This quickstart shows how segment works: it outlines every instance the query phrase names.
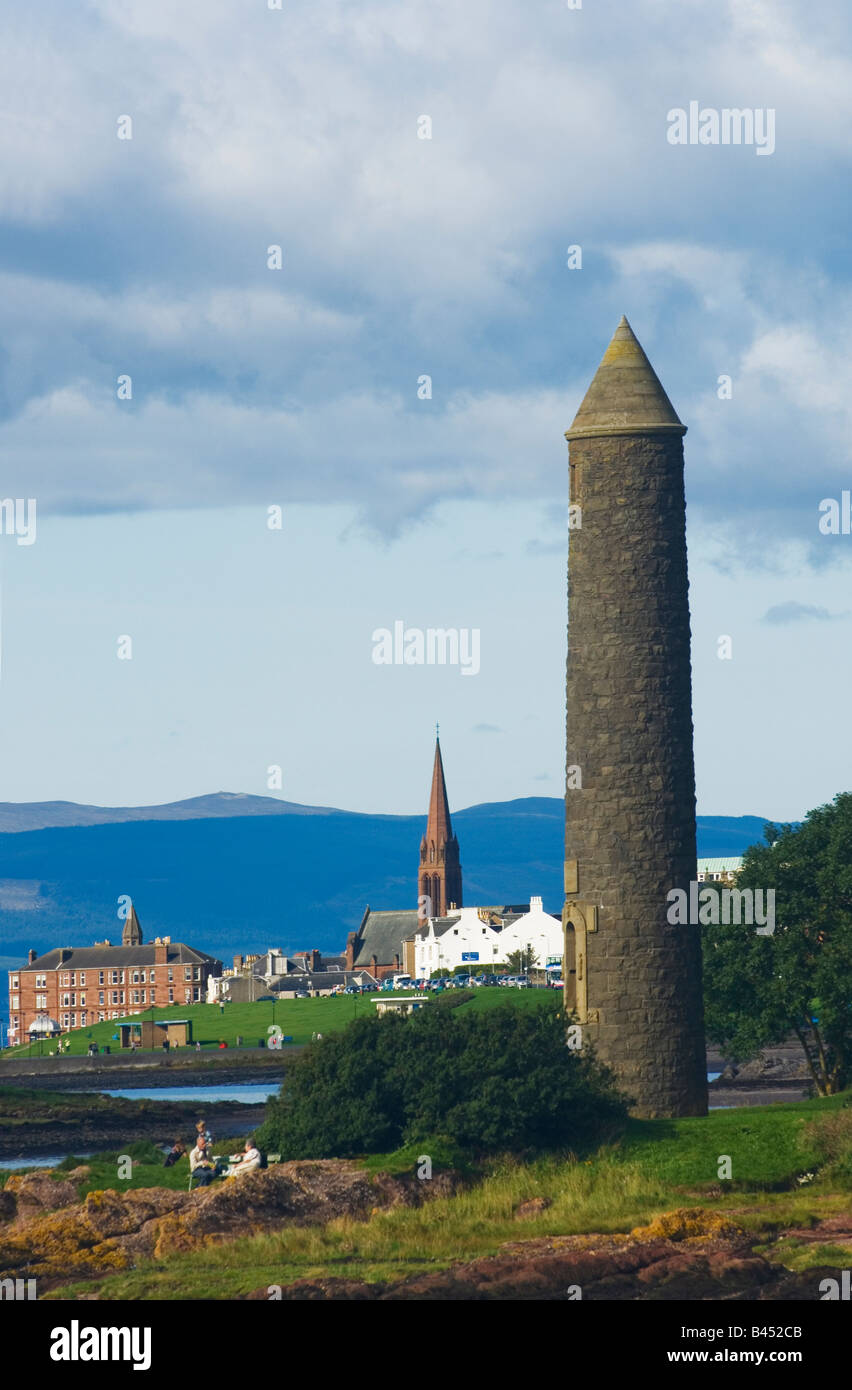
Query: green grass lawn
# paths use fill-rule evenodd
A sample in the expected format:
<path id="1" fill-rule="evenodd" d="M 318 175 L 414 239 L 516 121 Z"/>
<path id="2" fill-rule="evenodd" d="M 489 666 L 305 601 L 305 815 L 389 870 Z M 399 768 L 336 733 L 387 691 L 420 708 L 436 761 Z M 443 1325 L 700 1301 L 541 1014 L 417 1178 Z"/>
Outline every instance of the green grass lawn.
<path id="1" fill-rule="evenodd" d="M 718 1180 L 720 1159 L 727 1154 L 731 1160 L 731 1183 L 776 1184 L 809 1170 L 816 1160 L 801 1134 L 806 1123 L 822 1112 L 835 1110 L 851 1103 L 849 1092 L 838 1096 L 799 1102 L 715 1110 L 706 1117 L 671 1120 L 630 1120 L 618 1150 L 624 1162 L 637 1162 L 645 1172 L 654 1172 L 666 1185 L 712 1183 Z"/>
<path id="2" fill-rule="evenodd" d="M 377 1010 L 371 1000 L 388 995 L 368 995 L 327 997 L 269 1002 L 225 1004 L 224 1009 L 211 1004 L 176 1005 L 150 1010 L 134 1017 L 137 1022 L 144 1019 L 189 1019 L 192 1023 L 193 1046 L 199 1040 L 204 1051 L 217 1051 L 220 1041 L 225 1041 L 229 1049 L 237 1048 L 237 1038 L 242 1037 L 244 1047 L 257 1047 L 262 1038 L 266 1044 L 269 1029 L 274 1023 L 296 1044 L 309 1043 L 314 1033 L 328 1033 L 341 1029 L 357 1017 L 374 1016 Z M 134 1021 L 129 1014 L 126 1018 L 71 1031 L 63 1036 L 63 1042 L 70 1042 L 69 1055 L 85 1055 L 90 1043 L 117 1049 L 117 1022 Z M 489 1008 L 508 999 L 518 1007 L 529 1007 L 547 994 L 542 990 L 521 990 L 502 987 L 480 987 L 462 1008 Z M 48 1056 L 55 1043 L 42 1042 L 4 1050 L 1 1058 Z M 560 1004 L 562 995 L 553 990 L 546 995 Z M 400 998 L 414 992 L 395 992 L 393 997 Z"/>

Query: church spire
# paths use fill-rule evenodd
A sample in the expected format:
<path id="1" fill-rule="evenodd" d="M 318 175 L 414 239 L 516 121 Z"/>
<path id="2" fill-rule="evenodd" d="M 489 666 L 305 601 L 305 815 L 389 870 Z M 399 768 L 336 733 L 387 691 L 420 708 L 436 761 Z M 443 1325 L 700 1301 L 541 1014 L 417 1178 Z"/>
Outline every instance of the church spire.
<path id="1" fill-rule="evenodd" d="M 143 940 L 141 928 L 135 909 L 132 902 L 122 932 L 122 946 L 135 946 L 143 944 Z"/>
<path id="2" fill-rule="evenodd" d="M 427 841 L 431 840 L 437 844 L 452 838 L 452 828 L 439 738 L 436 733 L 436 743 L 426 836 Z"/>
<path id="3" fill-rule="evenodd" d="M 420 866 L 418 876 L 418 905 L 423 918 L 444 916 L 454 907 L 462 907 L 462 880 L 458 842 L 453 834 L 440 743 L 436 728 L 436 744 L 426 832 L 420 845 Z"/>

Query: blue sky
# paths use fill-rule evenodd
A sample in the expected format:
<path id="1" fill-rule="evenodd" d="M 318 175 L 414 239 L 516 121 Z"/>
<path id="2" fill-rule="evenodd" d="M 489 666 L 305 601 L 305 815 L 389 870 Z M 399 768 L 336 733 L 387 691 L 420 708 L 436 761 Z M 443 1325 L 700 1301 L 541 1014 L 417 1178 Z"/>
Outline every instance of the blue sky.
<path id="1" fill-rule="evenodd" d="M 300 3 L 270 11 L 262 0 L 99 0 L 74 8 L 50 1 L 13 17 L 0 58 L 0 496 L 37 498 L 36 544 L 0 535 L 2 799 L 151 803 L 219 789 L 265 792 L 267 766 L 280 764 L 284 798 L 372 811 L 419 811 L 426 803 L 434 721 L 439 718 L 453 804 L 563 792 L 567 428 L 621 314 L 626 313 L 685 424 L 699 810 L 795 817 L 847 786 L 851 536 L 820 535 L 818 503 L 852 486 L 852 299 L 848 245 L 852 71 L 848 7 L 758 0 L 585 0 L 581 11 L 559 4 Z M 396 622 L 480 630 L 481 669 L 375 666 L 371 634 Z M 666 114 L 695 100 L 707 107 L 773 108 L 777 148 L 670 145 Z M 117 660 L 118 636 L 133 636 L 133 660 Z M 580 244 L 583 269 L 568 269 L 566 247 Z M 119 375 L 132 376 L 132 400 L 117 399 Z M 732 660 L 716 657 L 719 636 L 732 636 Z M 268 246 L 282 246 L 282 269 L 267 268 Z M 281 531 L 265 526 L 271 505 L 282 507 Z M 133 139 L 117 139 L 119 117 L 130 115 Z M 432 377 L 432 399 L 417 398 L 420 376 Z M 732 399 L 717 395 L 720 374 L 732 377 Z M 432 139 L 417 138 L 421 115 L 431 116 Z"/>

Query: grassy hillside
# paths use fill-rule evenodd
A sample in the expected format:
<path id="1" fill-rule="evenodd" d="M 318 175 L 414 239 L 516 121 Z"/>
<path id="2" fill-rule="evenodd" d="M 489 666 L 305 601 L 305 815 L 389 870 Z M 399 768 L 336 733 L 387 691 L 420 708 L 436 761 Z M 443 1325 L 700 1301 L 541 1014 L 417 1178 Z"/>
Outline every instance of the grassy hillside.
<path id="1" fill-rule="evenodd" d="M 341 1029 L 355 1018 L 374 1015 L 376 1010 L 371 1000 L 379 996 L 344 996 L 289 1001 L 226 1004 L 223 1011 L 218 1005 L 171 1006 L 153 1010 L 154 1019 L 188 1019 L 192 1022 L 193 1042 L 200 1041 L 204 1051 L 217 1050 L 221 1040 L 236 1049 L 238 1037 L 242 1037 L 244 1046 L 255 1047 L 268 1040 L 268 1030 L 274 1023 L 295 1044 L 309 1043 L 314 1033 L 328 1033 Z M 519 1007 L 528 1007 L 541 999 L 542 990 L 520 990 L 501 987 L 480 987 L 472 999 L 459 1007 L 480 1009 L 492 1007 L 507 998 Z M 64 1034 L 63 1042 L 70 1042 L 69 1055 L 84 1055 L 91 1042 L 116 1048 L 117 1020 Z M 55 1044 L 45 1042 L 4 1050 L 3 1057 L 48 1055 Z M 152 1010 L 145 1013 L 122 1021 L 138 1021 L 152 1017 Z M 561 1002 L 561 993 L 553 991 L 556 1008 Z M 397 992 L 394 997 L 405 997 Z"/>

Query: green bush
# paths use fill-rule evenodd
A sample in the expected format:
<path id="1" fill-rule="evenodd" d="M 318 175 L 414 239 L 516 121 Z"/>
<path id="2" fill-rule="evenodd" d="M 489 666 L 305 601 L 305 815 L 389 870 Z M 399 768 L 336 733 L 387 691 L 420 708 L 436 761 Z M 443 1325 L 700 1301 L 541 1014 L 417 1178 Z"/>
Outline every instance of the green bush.
<path id="1" fill-rule="evenodd" d="M 279 1096 L 270 1101 L 258 1141 L 262 1148 L 280 1151 L 284 1159 L 342 1157 L 391 1151 L 436 1135 L 477 1153 L 568 1147 L 577 1150 L 593 1144 L 625 1116 L 627 1110 L 610 1074 L 589 1055 L 568 1049 L 565 1038 L 566 1018 L 549 1000 L 520 1012 L 508 1002 L 483 1012 L 435 1008 L 432 1003 L 407 1018 L 396 1016 L 358 1019 L 342 1032 L 321 1040 L 292 1061 Z"/>
<path id="2" fill-rule="evenodd" d="M 468 1002 L 475 997 L 474 989 L 455 989 L 451 992 L 438 993 L 430 1002 L 430 1007 L 444 1010 L 455 1009 Z"/>
<path id="3" fill-rule="evenodd" d="M 804 1143 L 815 1155 L 829 1180 L 852 1179 L 852 1108 L 846 1106 L 833 1112 L 819 1115 L 804 1127 L 802 1138 Z"/>

